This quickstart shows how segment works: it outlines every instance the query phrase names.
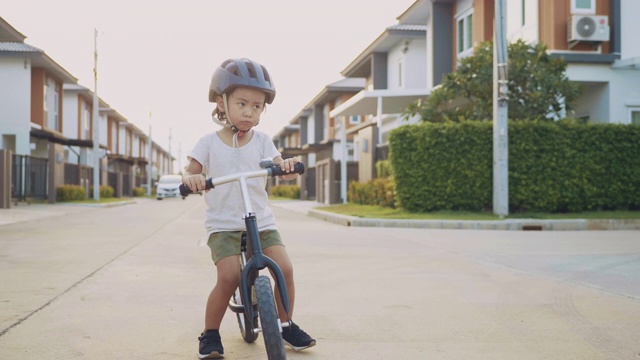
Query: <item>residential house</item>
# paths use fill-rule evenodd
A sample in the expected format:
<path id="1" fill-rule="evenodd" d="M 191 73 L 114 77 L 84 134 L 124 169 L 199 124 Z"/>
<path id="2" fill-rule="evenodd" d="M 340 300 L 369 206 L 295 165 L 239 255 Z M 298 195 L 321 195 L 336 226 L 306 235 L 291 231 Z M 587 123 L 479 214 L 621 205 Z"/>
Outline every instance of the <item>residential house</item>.
<path id="1" fill-rule="evenodd" d="M 345 187 L 348 179 L 357 180 L 357 164 L 353 163 L 352 140 L 353 136 L 340 140 L 338 130 L 343 125 L 328 113 L 364 88 L 365 80 L 361 78 L 345 78 L 324 87 L 291 121 L 289 125 L 282 130 L 274 137 L 274 141 L 279 148 L 284 157 L 299 156 L 306 166 L 305 174 L 300 177 L 301 196 L 306 199 L 310 198 L 322 203 L 336 203 L 346 199 Z M 347 129 L 360 123 L 360 116 L 353 116 L 346 124 Z M 346 175 L 351 172 L 350 176 Z"/>
<path id="2" fill-rule="evenodd" d="M 98 117 L 99 130 L 99 150 L 97 154 L 94 153 L 93 144 L 94 135 L 93 128 L 93 92 L 84 86 L 77 84 L 63 84 L 64 98 L 63 107 L 65 111 L 63 119 L 64 127 L 63 135 L 69 139 L 73 139 L 64 150 L 64 160 L 65 164 L 64 175 L 64 184 L 78 184 L 86 188 L 87 196 L 92 196 L 91 189 L 93 185 L 93 168 L 96 156 L 100 159 L 101 169 L 106 168 L 107 160 L 104 156 L 107 144 L 106 135 L 107 126 L 105 117 Z M 106 183 L 106 174 L 102 171 L 100 183 Z M 100 106 L 107 106 L 103 99 L 98 99 Z"/>
<path id="3" fill-rule="evenodd" d="M 12 169 L 12 197 L 21 198 L 28 196 L 55 201 L 55 193 L 47 190 L 63 182 L 63 161 L 64 147 L 69 143 L 69 139 L 63 136 L 63 83 L 76 83 L 77 79 L 52 59 L 42 50 L 25 43 L 25 36 L 0 17 L 0 135 L 0 149 L 10 150 L 14 155 Z"/>
<path id="4" fill-rule="evenodd" d="M 398 24 L 390 27 L 341 72 L 345 77 L 362 76 L 367 78 L 367 88 L 332 111 L 330 117 L 361 115 L 366 119 L 361 126 L 349 130 L 356 133 L 354 141 L 361 182 L 375 177 L 375 162 L 387 158 L 387 135 L 395 127 L 418 120 L 405 121 L 397 115 L 411 102 L 425 97 L 441 83 L 445 75 L 455 70 L 460 59 L 473 54 L 474 46 L 483 41 L 493 41 L 495 0 L 416 0 L 398 19 Z M 524 0 L 520 1 L 507 1 L 507 36 L 509 41 L 521 39 L 531 43 L 544 42 L 552 56 L 561 57 L 568 63 L 567 78 L 583 85 L 583 92 L 575 105 L 575 112 L 570 115 L 588 122 L 603 122 L 629 124 L 640 124 L 640 56 L 640 42 L 634 40 L 640 25 L 634 18 L 640 11 L 640 2 L 631 0 Z M 418 40 L 421 35 L 425 41 Z"/>
<path id="5" fill-rule="evenodd" d="M 375 168 L 376 161 L 388 159 L 388 137 L 391 131 L 401 125 L 420 121 L 417 116 L 406 119 L 401 115 L 409 104 L 419 99 L 424 99 L 429 95 L 427 67 L 427 46 L 426 35 L 430 1 L 417 1 L 409 10 L 398 17 L 399 23 L 388 27 L 340 73 L 347 78 L 362 77 L 366 79 L 366 84 L 364 89 L 338 106 L 329 113 L 331 118 L 350 118 L 358 115 L 363 121 L 359 125 L 346 130 L 349 135 L 353 134 L 354 152 L 355 159 L 358 163 L 358 179 L 364 183 L 376 177 Z"/>
<path id="6" fill-rule="evenodd" d="M 0 189 L 11 189 L 10 197 L 20 201 L 29 198 L 41 198 L 55 203 L 57 187 L 66 184 L 82 185 L 88 190 L 93 184 L 93 168 L 96 156 L 100 158 L 100 183 L 114 187 L 117 196 L 132 196 L 132 187 L 141 186 L 147 183 L 147 164 L 151 146 L 155 176 L 173 172 L 173 156 L 156 144 L 150 145 L 148 136 L 100 98 L 99 100 L 98 119 L 94 119 L 93 92 L 77 83 L 77 79 L 42 51 L 24 42 L 26 37 L 0 17 L 0 151 L 4 160 L 9 152 L 13 155 L 11 159 L 10 176 L 1 176 Z M 93 153 L 94 133 L 93 125 L 98 123 L 98 153 Z M 7 196 L 3 191 L 0 204 L 5 205 Z M 0 172 L 6 175 L 4 165 Z"/>

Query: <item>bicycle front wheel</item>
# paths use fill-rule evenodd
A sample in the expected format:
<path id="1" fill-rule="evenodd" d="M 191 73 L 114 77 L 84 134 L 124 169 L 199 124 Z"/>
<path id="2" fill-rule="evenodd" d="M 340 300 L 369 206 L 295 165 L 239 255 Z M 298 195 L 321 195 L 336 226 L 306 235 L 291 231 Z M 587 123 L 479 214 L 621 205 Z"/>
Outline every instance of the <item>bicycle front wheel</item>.
<path id="1" fill-rule="evenodd" d="M 259 276 L 256 280 L 255 285 L 261 329 L 268 357 L 269 360 L 282 360 L 286 359 L 286 355 L 282 336 L 280 330 L 279 320 L 276 307 L 275 300 L 271 286 L 270 279 L 266 276 Z"/>

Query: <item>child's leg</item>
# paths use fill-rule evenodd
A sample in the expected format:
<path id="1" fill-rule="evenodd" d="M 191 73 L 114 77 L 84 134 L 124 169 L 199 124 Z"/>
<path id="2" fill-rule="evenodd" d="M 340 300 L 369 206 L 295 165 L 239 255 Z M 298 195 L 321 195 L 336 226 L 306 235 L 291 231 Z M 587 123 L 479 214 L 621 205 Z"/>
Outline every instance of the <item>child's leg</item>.
<path id="1" fill-rule="evenodd" d="M 229 301 L 239 284 L 240 270 L 239 256 L 231 256 L 221 259 L 216 263 L 217 275 L 217 280 L 215 285 L 208 298 L 205 315 L 205 331 L 214 329 L 218 330 L 223 317 L 226 311 Z"/>
<path id="2" fill-rule="evenodd" d="M 284 246 L 280 245 L 274 245 L 263 250 L 264 254 L 276 262 L 276 263 L 280 268 L 284 276 L 289 300 L 289 318 L 293 318 L 293 312 L 295 300 L 295 288 L 293 272 L 293 267 L 289 257 Z M 288 320 L 281 302 L 277 286 L 275 290 L 277 307 L 281 322 L 285 322 Z"/>

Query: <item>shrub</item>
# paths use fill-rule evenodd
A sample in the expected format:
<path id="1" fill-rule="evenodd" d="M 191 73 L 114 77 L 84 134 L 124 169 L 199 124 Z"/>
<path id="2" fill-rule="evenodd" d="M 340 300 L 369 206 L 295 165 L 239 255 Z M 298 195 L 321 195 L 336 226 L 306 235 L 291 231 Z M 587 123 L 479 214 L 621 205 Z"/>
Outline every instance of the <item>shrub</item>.
<path id="1" fill-rule="evenodd" d="M 86 200 L 86 189 L 79 185 L 61 185 L 56 190 L 56 198 L 59 202 Z"/>
<path id="2" fill-rule="evenodd" d="M 133 187 L 133 196 L 136 197 L 140 197 L 145 196 L 146 192 L 144 188 L 139 187 L 135 187 L 134 189 Z"/>
<path id="3" fill-rule="evenodd" d="M 115 191 L 112 186 L 105 185 L 101 185 L 99 189 L 99 195 L 101 199 L 106 198 L 110 198 L 114 197 L 115 193 Z M 90 196 L 93 197 L 93 187 L 90 187 Z"/>
<path id="4" fill-rule="evenodd" d="M 112 186 L 103 185 L 101 186 L 100 187 L 100 197 L 103 198 L 110 198 L 114 197 L 115 192 Z"/>
<path id="5" fill-rule="evenodd" d="M 300 199 L 300 189 L 298 185 L 277 185 L 270 188 L 269 193 L 270 195 L 275 196 L 294 199 Z"/>
<path id="6" fill-rule="evenodd" d="M 353 181 L 349 184 L 347 196 L 349 202 L 364 205 L 376 205 L 394 208 L 398 206 L 398 204 L 395 192 L 395 183 L 394 179 L 390 177 L 384 178 L 377 178 L 371 181 L 364 183 Z"/>

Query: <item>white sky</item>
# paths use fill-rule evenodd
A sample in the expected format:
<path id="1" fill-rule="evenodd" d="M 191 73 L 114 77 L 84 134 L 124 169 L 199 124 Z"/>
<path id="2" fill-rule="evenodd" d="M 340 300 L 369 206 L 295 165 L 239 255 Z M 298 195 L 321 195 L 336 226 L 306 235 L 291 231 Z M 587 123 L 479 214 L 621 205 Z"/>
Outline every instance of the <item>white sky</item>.
<path id="1" fill-rule="evenodd" d="M 57 0 L 31 0 L 6 2 L 0 9 L 0 16 L 28 38 L 24 42 L 41 49 L 79 80 L 80 85 L 94 90 L 93 69 L 94 28 L 98 28 L 98 95 L 143 131 L 148 132 L 151 111 L 152 139 L 169 151 L 169 128 L 172 134 L 171 151 L 176 158 L 181 157 L 177 166 L 185 164 L 185 157 L 200 136 L 220 128 L 210 120 L 213 104 L 208 102 L 208 87 L 213 70 L 226 58 L 247 57 L 266 65 L 272 75 L 277 91 L 275 101 L 262 116 L 258 129 L 273 136 L 284 126 L 328 84 L 341 79 L 340 72 L 404 12 L 416 0 L 327 0 L 317 1 L 293 0 L 187 0 L 179 1 L 119 0 L 103 1 Z"/>

